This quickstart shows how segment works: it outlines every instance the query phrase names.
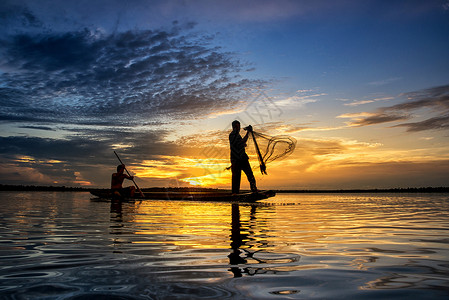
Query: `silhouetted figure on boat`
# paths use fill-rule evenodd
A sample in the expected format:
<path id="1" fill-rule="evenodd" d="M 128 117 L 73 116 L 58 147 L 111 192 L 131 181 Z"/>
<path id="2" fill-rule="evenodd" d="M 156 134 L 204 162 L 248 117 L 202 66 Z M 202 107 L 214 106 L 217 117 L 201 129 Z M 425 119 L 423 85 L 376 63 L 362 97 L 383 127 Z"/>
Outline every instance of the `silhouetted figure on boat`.
<path id="1" fill-rule="evenodd" d="M 122 164 L 117 166 L 117 173 L 113 173 L 112 175 L 111 182 L 111 190 L 113 194 L 113 196 L 121 198 L 126 197 L 134 197 L 135 190 L 135 186 L 131 186 L 124 188 L 122 187 L 124 179 L 133 180 L 134 176 L 130 176 L 126 174 L 124 174 L 125 169 L 125 165 Z"/>
<path id="2" fill-rule="evenodd" d="M 240 122 L 236 120 L 232 122 L 233 131 L 229 135 L 231 158 L 232 184 L 232 194 L 238 194 L 240 190 L 241 175 L 241 171 L 245 172 L 245 173 L 250 184 L 251 192 L 257 192 L 256 182 L 249 162 L 249 158 L 245 151 L 246 143 L 248 139 L 249 134 L 252 130 L 252 126 L 250 125 L 244 129 L 247 130 L 246 135 L 242 138 L 240 134 Z"/>

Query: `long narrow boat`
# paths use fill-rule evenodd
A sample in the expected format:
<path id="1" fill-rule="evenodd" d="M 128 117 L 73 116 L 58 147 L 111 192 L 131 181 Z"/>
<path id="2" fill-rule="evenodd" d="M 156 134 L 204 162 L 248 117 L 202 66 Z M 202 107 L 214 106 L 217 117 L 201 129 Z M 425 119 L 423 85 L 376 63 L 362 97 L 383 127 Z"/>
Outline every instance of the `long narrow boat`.
<path id="1" fill-rule="evenodd" d="M 143 192 L 145 199 L 152 200 L 180 200 L 203 201 L 245 202 L 253 202 L 273 197 L 277 194 L 271 190 L 265 190 L 254 193 L 248 193 L 232 194 L 229 192 L 207 192 L 185 191 L 167 191 L 147 192 Z M 109 199 L 113 199 L 113 196 L 110 190 L 100 189 L 96 190 L 91 190 L 90 193 L 98 198 Z M 120 199 L 125 201 L 134 200 L 141 200 L 143 199 L 137 191 L 134 198 L 129 198 Z"/>

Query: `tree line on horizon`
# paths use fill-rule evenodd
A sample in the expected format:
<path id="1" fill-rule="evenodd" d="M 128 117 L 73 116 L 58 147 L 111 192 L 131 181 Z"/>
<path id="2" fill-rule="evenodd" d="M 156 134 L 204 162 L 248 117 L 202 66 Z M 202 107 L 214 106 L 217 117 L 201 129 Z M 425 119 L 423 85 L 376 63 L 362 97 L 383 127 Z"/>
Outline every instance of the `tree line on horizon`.
<path id="1" fill-rule="evenodd" d="M 296 189 L 274 190 L 279 193 L 361 193 L 366 192 L 379 193 L 383 192 L 402 193 L 445 193 L 449 192 L 449 187 L 410 187 L 408 188 L 400 188 L 378 189 L 332 189 L 326 190 L 300 189 Z M 50 186 L 28 185 L 20 185 L 0 184 L 0 191 L 82 191 L 99 190 L 98 188 L 75 187 L 59 186 Z M 219 191 L 220 189 L 215 188 L 193 187 L 178 187 L 174 188 L 168 187 L 154 187 L 152 188 L 143 188 L 142 191 L 165 191 L 169 190 L 178 191 Z M 107 190 L 106 188 L 100 190 Z"/>

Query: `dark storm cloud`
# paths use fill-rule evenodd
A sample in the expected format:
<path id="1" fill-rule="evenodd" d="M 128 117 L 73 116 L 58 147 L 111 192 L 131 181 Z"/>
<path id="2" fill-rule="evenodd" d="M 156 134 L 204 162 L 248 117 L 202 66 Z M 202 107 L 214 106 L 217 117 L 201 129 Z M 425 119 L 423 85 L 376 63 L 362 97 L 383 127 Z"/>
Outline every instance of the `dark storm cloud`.
<path id="1" fill-rule="evenodd" d="M 55 131 L 55 129 L 50 127 L 44 126 L 21 126 L 18 128 L 31 129 L 41 130 L 48 131 Z"/>
<path id="2" fill-rule="evenodd" d="M 379 124 L 389 122 L 405 120 L 409 118 L 408 116 L 404 115 L 400 115 L 388 113 L 378 113 L 365 118 L 360 119 L 351 123 L 352 126 L 362 126 Z"/>
<path id="3" fill-rule="evenodd" d="M 17 156 L 31 156 L 38 160 L 58 160 L 63 161 L 76 160 L 83 158 L 84 161 L 90 157 L 91 157 L 92 153 L 102 154 L 109 146 L 107 141 L 91 140 L 84 138 L 78 138 L 74 137 L 65 140 L 34 137 L 28 137 L 13 136 L 9 137 L 0 137 L 0 154 L 5 157 L 13 158 Z"/>
<path id="4" fill-rule="evenodd" d="M 0 182 L 14 184 L 43 184 L 42 177 L 45 177 L 45 184 L 51 184 L 55 182 L 68 185 L 76 185 L 77 174 L 82 174 L 84 180 L 88 180 L 95 186 L 107 186 L 110 175 L 119 162 L 113 153 L 114 145 L 122 143 L 128 147 L 116 150 L 128 166 L 136 164 L 140 165 L 143 160 L 157 160 L 164 156 L 177 156 L 189 147 L 161 141 L 165 135 L 165 131 L 148 131 L 144 132 L 124 131 L 120 129 L 116 130 L 112 129 L 96 130 L 90 129 L 78 131 L 76 135 L 69 136 L 65 139 L 58 139 L 20 136 L 0 137 L 0 156 L 4 164 L 0 173 Z M 31 175 L 26 173 L 31 171 Z"/>
<path id="5" fill-rule="evenodd" d="M 0 155 L 7 157 L 13 158 L 17 156 L 28 156 L 33 157 L 38 160 L 55 160 L 71 162 L 78 161 L 95 164 L 113 161 L 115 164 L 115 157 L 112 152 L 113 145 L 119 143 L 127 144 L 132 147 L 135 141 L 139 141 L 139 145 L 134 145 L 131 152 L 125 149 L 120 151 L 127 154 L 134 163 L 134 155 L 137 162 L 143 159 L 152 159 L 160 155 L 172 155 L 177 153 L 179 146 L 175 147 L 169 142 L 163 142 L 159 141 L 165 136 L 160 132 L 151 132 L 138 133 L 108 130 L 101 131 L 85 131 L 77 136 L 73 135 L 65 139 L 57 139 L 34 137 L 13 136 L 7 137 L 0 137 Z"/>
<path id="6" fill-rule="evenodd" d="M 446 129 L 449 128 L 449 85 L 446 85 L 404 94 L 408 101 L 393 106 L 380 108 L 375 112 L 364 118 L 360 118 L 350 124 L 353 126 L 362 126 L 386 123 L 388 122 L 408 120 L 412 118 L 411 113 L 422 109 L 427 109 L 431 111 L 432 117 L 427 117 L 421 121 L 402 123 L 392 127 L 405 127 L 410 132 L 414 132 L 428 130 Z"/>
<path id="7" fill-rule="evenodd" d="M 118 32 L 108 35 L 98 31 L 86 30 L 62 33 L 18 34 L 2 39 L 2 69 L 4 73 L 0 74 L 0 81 L 3 86 L 0 90 L 0 119 L 5 120 L 26 121 L 30 120 L 82 124 L 117 122 L 117 116 L 127 116 L 138 122 L 150 117 L 194 118 L 239 104 L 248 89 L 262 83 L 258 81 L 242 78 L 239 74 L 244 66 L 231 54 L 210 45 L 206 37 L 199 35 L 183 35 L 181 32 L 192 25 L 175 26 L 169 30 L 149 30 Z"/>
<path id="8" fill-rule="evenodd" d="M 13 184 L 49 184 L 56 182 L 71 184 L 76 180 L 75 174 L 85 166 L 90 166 L 91 169 L 99 165 L 103 157 L 107 157 L 106 154 L 107 145 L 104 141 L 90 140 L 83 138 L 73 138 L 69 140 L 63 140 L 49 139 L 34 137 L 0 137 L 0 156 L 5 163 L 0 174 L 0 178 L 3 182 Z"/>
<path id="9" fill-rule="evenodd" d="M 99 157 L 103 163 L 109 159 L 103 159 L 104 156 L 115 162 L 115 157 L 112 152 L 114 145 L 125 145 L 126 147 L 117 151 L 123 153 L 130 159 L 130 163 L 137 163 L 143 160 L 151 160 L 163 155 L 177 155 L 187 147 L 180 145 L 168 141 L 164 141 L 168 131 L 162 130 L 155 130 L 137 131 L 132 129 L 116 128 L 111 127 L 103 129 L 94 129 L 72 130 L 75 134 L 67 138 L 70 140 L 79 140 L 87 144 L 93 143 L 91 151 L 94 155 L 98 154 L 97 161 Z"/>
<path id="10" fill-rule="evenodd" d="M 445 115 L 428 119 L 425 120 L 420 122 L 406 123 L 397 125 L 394 127 L 406 127 L 408 132 L 415 132 L 427 130 L 449 129 L 449 114 Z"/>

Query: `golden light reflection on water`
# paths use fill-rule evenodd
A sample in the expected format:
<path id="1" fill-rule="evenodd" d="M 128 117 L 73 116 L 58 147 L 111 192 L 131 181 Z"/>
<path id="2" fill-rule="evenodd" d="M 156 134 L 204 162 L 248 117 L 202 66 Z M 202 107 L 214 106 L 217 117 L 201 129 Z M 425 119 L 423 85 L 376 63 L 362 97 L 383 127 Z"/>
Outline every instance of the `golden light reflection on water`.
<path id="1" fill-rule="evenodd" d="M 339 197 L 322 195 L 304 196 L 292 196 L 280 194 L 271 202 L 266 200 L 264 205 L 243 205 L 223 203 L 208 203 L 181 201 L 148 201 L 135 204 L 133 218 L 135 234 L 142 237 L 133 239 L 132 243 L 145 244 L 155 244 L 168 243 L 180 249 L 227 249 L 231 250 L 230 260 L 242 264 L 266 262 L 277 264 L 276 270 L 298 270 L 327 268 L 338 265 L 345 269 L 366 271 L 392 259 L 407 259 L 413 257 L 424 259 L 429 257 L 426 253 L 417 251 L 410 253 L 408 235 L 412 235 L 417 226 L 414 219 L 392 210 L 392 206 L 398 205 L 410 215 L 418 209 L 415 204 L 403 202 L 391 204 L 391 199 L 384 199 L 390 203 L 386 206 L 383 199 L 379 197 L 374 201 L 366 197 L 348 196 Z M 295 254 L 302 258 L 300 263 L 291 263 L 292 257 L 277 257 L 273 254 Z M 155 241 L 154 237 L 162 237 Z"/>
<path id="2" fill-rule="evenodd" d="M 225 292 L 225 296 L 241 295 L 246 299 L 257 299 L 296 293 L 303 298 L 333 298 L 336 294 L 346 298 L 382 298 L 384 290 L 392 290 L 408 299 L 418 291 L 443 291 L 447 295 L 449 208 L 448 196 L 333 195 L 288 195 L 280 194 L 259 204 L 249 205 L 230 203 L 175 201 L 146 201 L 130 203 L 94 201 L 81 194 L 59 193 L 34 193 L 22 196 L 16 193 L 9 193 L 0 212 L 2 222 L 2 262 L 11 261 L 10 265 L 0 270 L 0 278 L 17 287 L 12 292 L 28 291 L 31 298 L 36 292 L 48 287 L 49 280 L 63 282 L 71 287 L 79 287 L 80 282 L 93 282 L 88 291 L 110 291 L 111 280 L 126 288 L 125 293 L 141 295 L 143 291 L 170 291 L 177 288 L 195 285 Z M 184 289 L 186 298 L 195 293 Z M 213 294 L 213 299 L 223 299 L 222 295 Z M 27 290 L 27 286 L 36 286 L 40 289 Z"/>
<path id="3" fill-rule="evenodd" d="M 188 246 L 196 248 L 217 248 L 224 247 L 226 242 L 226 236 L 229 229 L 228 225 L 230 213 L 230 207 L 226 205 L 215 204 L 211 203 L 191 203 L 180 201 L 155 201 L 138 205 L 136 215 L 134 222 L 138 224 L 136 234 L 154 236 L 152 235 L 166 236 L 172 245 L 183 246 Z M 194 239 L 185 240 L 181 238 L 182 236 L 197 237 Z M 216 243 L 217 238 L 223 240 L 223 243 Z M 136 241 L 140 243 L 145 243 L 145 241 Z M 202 220 L 202 222 L 197 221 Z"/>
<path id="4" fill-rule="evenodd" d="M 133 221 L 134 237 L 127 240 L 133 244 L 159 248 L 171 266 L 190 266 L 195 269 L 208 268 L 212 265 L 225 269 L 234 278 L 263 275 L 277 277 L 281 275 L 296 276 L 309 276 L 318 283 L 330 281 L 353 282 L 350 286 L 360 291 L 406 287 L 411 288 L 422 284 L 418 276 L 406 274 L 395 276 L 396 270 L 409 270 L 413 273 L 421 268 L 422 261 L 445 260 L 444 250 L 429 250 L 425 238 L 422 242 L 417 238 L 422 232 L 431 236 L 441 236 L 442 230 L 438 225 L 448 217 L 447 212 L 440 215 L 429 209 L 427 200 L 421 202 L 419 197 L 352 195 L 331 195 L 279 194 L 275 197 L 257 204 L 249 205 L 179 201 L 147 201 L 134 204 Z M 330 273 L 338 277 L 332 279 L 328 279 Z M 438 275 L 430 275 L 439 280 Z M 303 295 L 306 289 L 301 288 Z"/>

